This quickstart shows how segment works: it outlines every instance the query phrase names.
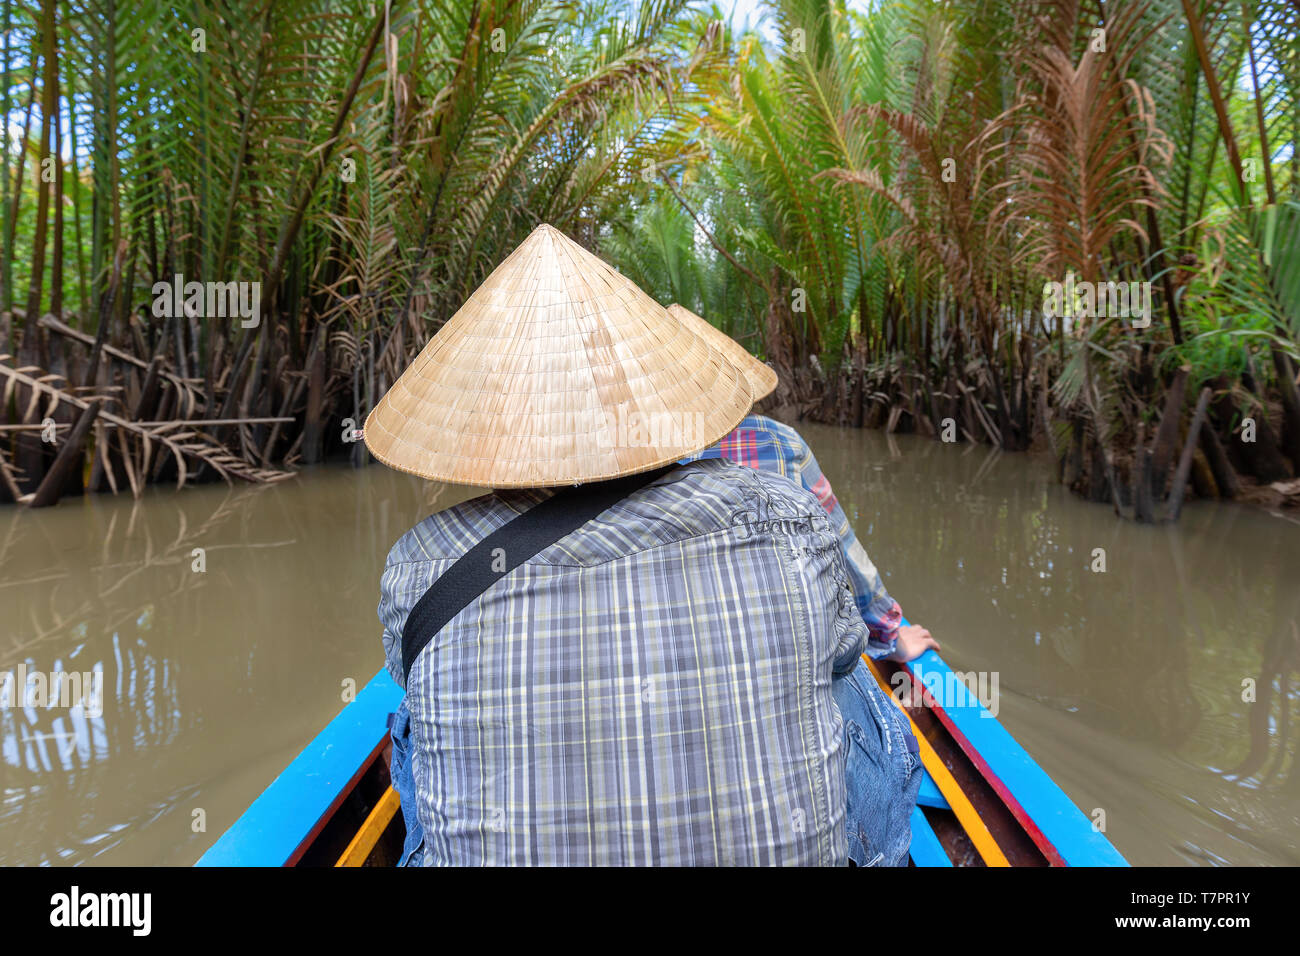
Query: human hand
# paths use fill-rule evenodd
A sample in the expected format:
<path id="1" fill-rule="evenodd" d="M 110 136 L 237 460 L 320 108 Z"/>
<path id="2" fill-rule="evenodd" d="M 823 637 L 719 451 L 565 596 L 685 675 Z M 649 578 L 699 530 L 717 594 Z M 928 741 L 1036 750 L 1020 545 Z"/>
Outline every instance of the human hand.
<path id="1" fill-rule="evenodd" d="M 887 659 L 903 663 L 909 662 L 931 648 L 939 650 L 940 646 L 927 629 L 918 625 L 904 625 L 899 628 L 895 651 Z"/>

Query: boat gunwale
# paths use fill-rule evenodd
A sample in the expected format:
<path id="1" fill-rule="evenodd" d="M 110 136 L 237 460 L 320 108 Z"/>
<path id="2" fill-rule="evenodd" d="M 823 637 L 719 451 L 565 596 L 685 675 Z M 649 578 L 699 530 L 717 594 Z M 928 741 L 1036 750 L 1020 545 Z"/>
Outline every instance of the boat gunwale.
<path id="1" fill-rule="evenodd" d="M 196 866 L 288 866 L 301 859 L 316 834 L 321 830 L 387 745 L 387 715 L 397 709 L 405 693 L 382 668 L 342 710 L 331 720 L 197 861 Z"/>
<path id="2" fill-rule="evenodd" d="M 404 693 L 383 668 L 342 711 L 332 719 L 197 862 L 196 866 L 290 866 L 299 861 L 336 811 L 385 750 L 389 739 L 384 718 L 399 706 Z M 936 652 L 929 650 L 910 664 L 900 665 L 915 679 L 914 665 L 921 664 L 923 672 L 939 673 L 958 698 L 942 707 L 920 678 L 926 700 L 945 729 L 1052 863 L 1069 866 L 1129 866 L 1126 860 L 1005 728 L 961 682 L 950 678 L 954 673 Z M 298 825 L 296 838 L 284 828 L 296 811 L 298 820 L 310 813 L 310 822 Z"/>
<path id="3" fill-rule="evenodd" d="M 924 699 L 956 743 L 978 769 L 1053 866 L 1129 866 L 1127 860 L 1036 761 L 956 675 L 950 666 L 932 648 L 911 662 L 900 665 L 923 690 Z M 945 705 L 936 700 L 926 682 L 925 672 L 938 674 L 946 687 L 953 687 L 954 700 Z M 923 677 L 915 679 L 918 664 Z"/>

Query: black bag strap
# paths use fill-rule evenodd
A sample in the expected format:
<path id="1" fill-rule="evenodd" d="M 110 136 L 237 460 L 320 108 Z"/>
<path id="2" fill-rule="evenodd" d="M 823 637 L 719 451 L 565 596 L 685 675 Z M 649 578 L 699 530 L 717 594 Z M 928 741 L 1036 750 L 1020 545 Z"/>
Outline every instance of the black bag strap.
<path id="1" fill-rule="evenodd" d="M 527 561 L 621 500 L 674 468 L 675 464 L 654 471 L 586 485 L 566 487 L 483 538 L 434 581 L 412 608 L 402 633 L 402 657 L 404 681 L 418 655 L 447 623 L 496 582 Z M 504 560 L 494 560 L 495 549 L 500 549 Z"/>

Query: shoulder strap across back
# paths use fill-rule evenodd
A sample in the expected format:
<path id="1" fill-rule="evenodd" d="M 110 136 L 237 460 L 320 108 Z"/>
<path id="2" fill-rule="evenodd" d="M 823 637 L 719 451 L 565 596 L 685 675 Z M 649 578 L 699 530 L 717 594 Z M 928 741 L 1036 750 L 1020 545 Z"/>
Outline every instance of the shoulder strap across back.
<path id="1" fill-rule="evenodd" d="M 654 471 L 603 482 L 564 488 L 551 497 L 512 519 L 482 539 L 436 579 L 410 612 L 402 634 L 402 659 L 404 682 L 418 654 L 447 623 L 496 582 L 527 561 L 621 500 L 674 468 L 675 464 Z"/>

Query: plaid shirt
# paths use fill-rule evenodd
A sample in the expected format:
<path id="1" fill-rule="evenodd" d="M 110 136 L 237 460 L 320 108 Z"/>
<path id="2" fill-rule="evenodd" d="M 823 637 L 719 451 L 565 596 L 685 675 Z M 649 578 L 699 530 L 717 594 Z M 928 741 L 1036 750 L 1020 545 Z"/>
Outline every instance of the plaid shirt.
<path id="1" fill-rule="evenodd" d="M 869 639 L 838 537 L 822 502 L 780 475 L 709 459 L 673 470 L 517 568 L 448 623 L 412 664 L 406 696 L 411 717 L 410 758 L 427 864 L 666 865 L 842 864 L 846 859 L 843 730 L 830 688 L 833 675 L 852 671 Z M 539 490 L 489 494 L 426 518 L 396 542 L 382 577 L 380 611 L 388 670 L 401 683 L 400 636 L 410 609 L 432 582 L 477 541 L 547 496 Z"/>
<path id="2" fill-rule="evenodd" d="M 871 634 L 867 652 L 875 660 L 893 653 L 902 619 L 901 608 L 888 593 L 878 571 L 859 542 L 810 448 L 795 429 L 760 415 L 750 414 L 721 442 L 683 461 L 723 457 L 744 465 L 784 475 L 813 493 L 825 509 L 845 553 L 859 608 Z"/>

